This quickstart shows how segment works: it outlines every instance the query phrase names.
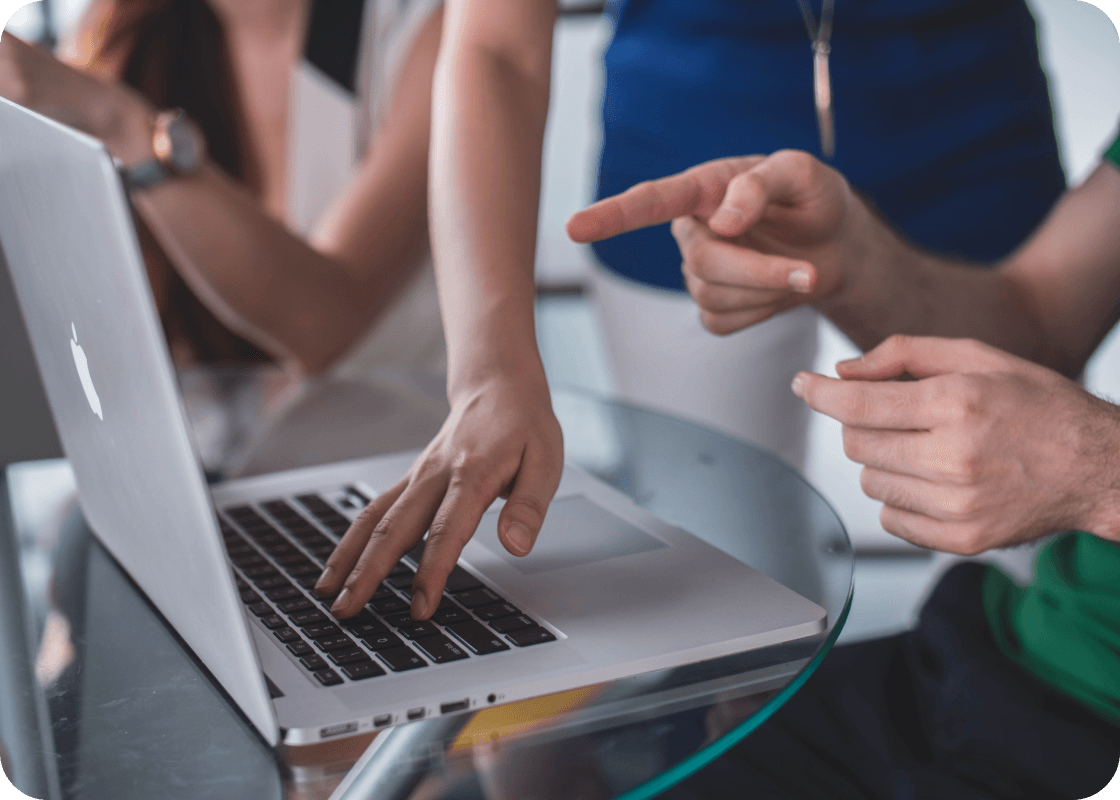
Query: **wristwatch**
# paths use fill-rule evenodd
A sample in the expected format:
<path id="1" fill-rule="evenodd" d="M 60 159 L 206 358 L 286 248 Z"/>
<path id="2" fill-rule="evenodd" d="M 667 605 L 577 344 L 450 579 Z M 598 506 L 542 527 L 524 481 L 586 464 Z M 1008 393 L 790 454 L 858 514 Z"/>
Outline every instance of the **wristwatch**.
<path id="1" fill-rule="evenodd" d="M 197 124 L 187 116 L 181 108 L 159 113 L 155 120 L 152 146 L 155 157 L 124 169 L 125 179 L 129 189 L 134 191 L 152 188 L 176 176 L 187 176 L 195 173 L 201 168 L 206 156 L 206 142 L 204 134 Z"/>

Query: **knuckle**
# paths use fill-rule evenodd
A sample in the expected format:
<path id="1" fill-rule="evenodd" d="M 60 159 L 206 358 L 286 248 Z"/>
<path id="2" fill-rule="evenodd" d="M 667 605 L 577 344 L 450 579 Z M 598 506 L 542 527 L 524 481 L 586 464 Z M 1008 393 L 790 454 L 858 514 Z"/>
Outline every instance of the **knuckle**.
<path id="1" fill-rule="evenodd" d="M 859 430 L 845 424 L 842 428 L 842 439 L 843 449 L 847 458 L 855 462 L 862 462 L 864 438 Z"/>
<path id="2" fill-rule="evenodd" d="M 505 503 L 506 512 L 524 522 L 531 522 L 539 526 L 544 520 L 548 504 L 535 495 L 527 494 L 521 494 L 512 497 Z"/>
<path id="3" fill-rule="evenodd" d="M 845 412 L 846 418 L 850 420 L 857 425 L 867 420 L 870 412 L 870 408 L 867 397 L 861 392 L 852 392 L 844 400 Z"/>
<path id="4" fill-rule="evenodd" d="M 734 332 L 735 328 L 724 314 L 715 313 L 702 309 L 700 314 L 702 323 L 707 330 L 718 336 L 727 336 Z"/>
<path id="5" fill-rule="evenodd" d="M 881 346 L 885 350 L 890 353 L 895 353 L 904 352 L 912 348 L 912 337 L 904 334 L 893 334 L 886 339 Z"/>

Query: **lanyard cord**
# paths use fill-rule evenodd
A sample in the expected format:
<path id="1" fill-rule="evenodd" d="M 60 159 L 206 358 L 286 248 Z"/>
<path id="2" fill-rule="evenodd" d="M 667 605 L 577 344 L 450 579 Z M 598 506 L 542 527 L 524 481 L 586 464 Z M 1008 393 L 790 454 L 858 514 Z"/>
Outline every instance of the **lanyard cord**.
<path id="1" fill-rule="evenodd" d="M 809 37 L 813 44 L 814 51 L 822 45 L 827 48 L 830 42 L 834 5 L 834 0 L 823 0 L 820 23 L 818 24 L 810 6 L 808 0 L 797 0 L 800 9 L 804 20 Z"/>
<path id="2" fill-rule="evenodd" d="M 807 0 L 796 0 L 802 13 L 814 55 L 814 103 L 816 108 L 822 155 L 830 160 L 835 154 L 835 133 L 833 117 L 831 83 L 828 64 L 830 51 L 830 40 L 833 20 L 834 0 L 822 0 L 821 18 L 818 25 Z"/>

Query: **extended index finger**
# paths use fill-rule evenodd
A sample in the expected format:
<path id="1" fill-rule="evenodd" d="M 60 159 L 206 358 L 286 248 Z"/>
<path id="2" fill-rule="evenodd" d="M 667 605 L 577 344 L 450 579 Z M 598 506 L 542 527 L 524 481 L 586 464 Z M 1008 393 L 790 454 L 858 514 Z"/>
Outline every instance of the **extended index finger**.
<path id="1" fill-rule="evenodd" d="M 590 243 L 645 227 L 662 224 L 680 217 L 694 215 L 706 218 L 720 206 L 729 183 L 736 175 L 762 160 L 761 155 L 711 161 L 669 177 L 637 184 L 623 193 L 604 199 L 573 215 L 566 224 L 568 234 L 575 242 Z"/>
<path id="2" fill-rule="evenodd" d="M 926 386 L 921 382 L 876 382 L 840 380 L 809 372 L 801 372 L 793 379 L 792 390 L 815 410 L 852 427 L 903 430 L 929 430 L 937 423 L 935 411 L 926 402 Z"/>

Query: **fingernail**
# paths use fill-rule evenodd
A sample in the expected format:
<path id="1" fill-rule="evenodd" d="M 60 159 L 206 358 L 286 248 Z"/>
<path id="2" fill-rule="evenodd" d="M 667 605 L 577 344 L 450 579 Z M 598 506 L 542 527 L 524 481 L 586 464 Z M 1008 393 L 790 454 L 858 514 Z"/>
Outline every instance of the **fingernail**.
<path id="1" fill-rule="evenodd" d="M 423 619 L 428 607 L 427 601 L 424 595 L 420 591 L 413 594 L 410 612 L 411 617 L 415 620 Z"/>
<path id="2" fill-rule="evenodd" d="M 740 225 L 745 218 L 743 213 L 739 209 L 729 206 L 725 206 L 718 209 L 716 213 L 709 219 L 709 226 L 716 226 L 728 228 Z"/>
<path id="3" fill-rule="evenodd" d="M 806 380 L 803 373 L 798 373 L 794 378 L 791 384 L 791 388 L 794 394 L 799 397 L 803 396 Z"/>
<path id="4" fill-rule="evenodd" d="M 799 269 L 790 274 L 788 280 L 790 286 L 796 291 L 802 293 L 806 293 L 810 291 L 810 284 L 811 276 L 809 272 L 805 270 Z"/>
<path id="5" fill-rule="evenodd" d="M 348 588 L 344 587 L 331 607 L 331 613 L 336 616 L 346 611 L 349 603 L 350 593 Z"/>
<path id="6" fill-rule="evenodd" d="M 333 568 L 329 566 L 326 566 L 314 587 L 315 594 L 319 594 L 325 591 L 325 588 L 328 584 L 334 572 Z"/>
<path id="7" fill-rule="evenodd" d="M 513 522 L 507 529 L 506 540 L 519 554 L 524 555 L 530 551 L 532 544 L 531 534 L 528 528 L 524 525 L 518 522 Z"/>

